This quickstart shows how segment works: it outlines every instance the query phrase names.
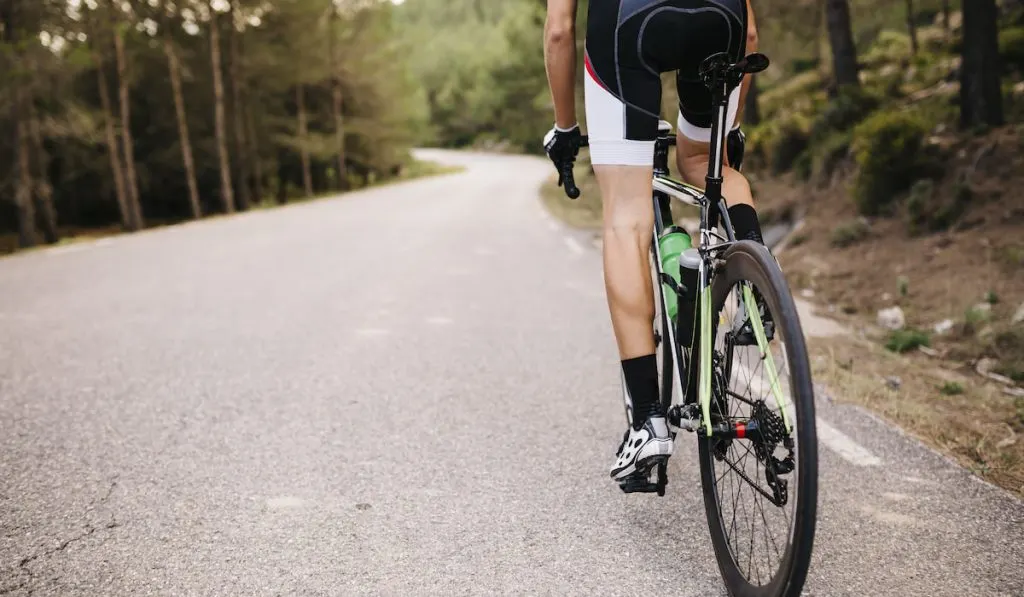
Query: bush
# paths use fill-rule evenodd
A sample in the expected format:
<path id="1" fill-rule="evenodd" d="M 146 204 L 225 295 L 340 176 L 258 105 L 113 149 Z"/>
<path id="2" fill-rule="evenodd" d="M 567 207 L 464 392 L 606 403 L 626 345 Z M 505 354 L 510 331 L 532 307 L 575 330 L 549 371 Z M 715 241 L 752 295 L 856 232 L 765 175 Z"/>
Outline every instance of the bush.
<path id="1" fill-rule="evenodd" d="M 890 30 L 882 30 L 875 41 L 862 56 L 861 60 L 864 65 L 871 67 L 887 64 L 896 63 L 911 56 L 910 39 L 907 33 Z"/>
<path id="2" fill-rule="evenodd" d="M 796 120 L 782 121 L 778 135 L 769 150 L 769 163 L 773 172 L 777 174 L 787 171 L 793 166 L 799 156 L 807 149 L 809 142 L 809 137 L 805 128 Z"/>
<path id="3" fill-rule="evenodd" d="M 853 150 L 859 170 L 854 185 L 854 196 L 859 212 L 865 215 L 875 215 L 888 210 L 899 195 L 908 189 L 917 179 L 930 177 L 938 173 L 939 162 L 933 152 L 929 151 L 924 141 L 929 129 L 926 123 L 916 115 L 905 112 L 879 112 L 854 129 L 853 140 Z"/>
<path id="4" fill-rule="evenodd" d="M 774 174 L 780 174 L 791 169 L 802 153 L 808 148 L 809 140 L 809 126 L 806 120 L 796 113 L 786 117 L 766 123 L 758 127 L 751 133 L 749 145 L 756 148 L 757 154 Z"/>
<path id="5" fill-rule="evenodd" d="M 862 219 L 857 219 L 840 225 L 833 229 L 830 241 L 833 246 L 840 248 L 846 248 L 862 240 L 868 236 L 869 230 L 868 225 Z"/>
<path id="6" fill-rule="evenodd" d="M 881 98 L 876 94 L 857 87 L 844 87 L 839 92 L 837 96 L 830 101 L 815 119 L 811 126 L 811 141 L 817 143 L 827 138 L 835 132 L 845 132 L 860 122 L 881 105 Z"/>
<path id="7" fill-rule="evenodd" d="M 909 328 L 907 329 L 891 332 L 885 346 L 890 351 L 902 354 L 918 348 L 922 346 L 930 346 L 930 336 L 925 332 Z"/>
<path id="8" fill-rule="evenodd" d="M 841 163 L 850 155 L 851 135 L 847 133 L 834 133 L 813 147 L 812 173 L 815 178 L 822 178 L 830 176 Z"/>
<path id="9" fill-rule="evenodd" d="M 816 57 L 799 58 L 799 57 L 790 61 L 789 66 L 793 74 L 799 74 L 817 69 L 820 63 L 820 59 Z"/>
<path id="10" fill-rule="evenodd" d="M 999 48 L 1000 60 L 1004 66 L 1020 71 L 1024 71 L 1024 27 L 1015 27 L 1001 30 L 999 36 Z"/>

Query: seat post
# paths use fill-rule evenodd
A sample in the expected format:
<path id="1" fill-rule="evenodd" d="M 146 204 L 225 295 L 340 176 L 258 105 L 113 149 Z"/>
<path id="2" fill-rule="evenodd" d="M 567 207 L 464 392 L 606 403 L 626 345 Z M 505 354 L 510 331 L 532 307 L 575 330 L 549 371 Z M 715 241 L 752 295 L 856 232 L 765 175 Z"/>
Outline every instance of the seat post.
<path id="1" fill-rule="evenodd" d="M 718 77 L 711 87 L 713 104 L 715 108 L 711 125 L 711 143 L 708 168 L 706 179 L 705 194 L 709 200 L 711 209 L 716 208 L 718 202 L 722 197 L 721 193 L 723 181 L 723 166 L 725 159 L 724 152 L 725 146 L 726 120 L 728 112 L 728 102 L 729 86 L 727 77 Z"/>

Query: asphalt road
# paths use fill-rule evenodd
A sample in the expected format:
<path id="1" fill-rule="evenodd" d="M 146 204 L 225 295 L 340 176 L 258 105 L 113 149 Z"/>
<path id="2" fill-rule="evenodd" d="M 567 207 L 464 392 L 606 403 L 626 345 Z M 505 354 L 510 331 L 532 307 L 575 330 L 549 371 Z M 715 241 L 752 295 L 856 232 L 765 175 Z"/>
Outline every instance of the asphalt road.
<path id="1" fill-rule="evenodd" d="M 465 164 L 467 172 L 354 193 L 346 196 L 0 259 L 0 595 L 241 595 L 723 595 L 705 523 L 694 446 L 684 440 L 670 466 L 669 496 L 623 495 L 606 477 L 623 425 L 617 362 L 601 284 L 600 255 L 589 242 L 548 219 L 536 195 L 549 167 L 532 158 L 427 152 L 429 157 Z M 807 595 L 1024 596 L 1024 505 L 855 408 L 836 406 L 822 395 L 820 522 Z"/>

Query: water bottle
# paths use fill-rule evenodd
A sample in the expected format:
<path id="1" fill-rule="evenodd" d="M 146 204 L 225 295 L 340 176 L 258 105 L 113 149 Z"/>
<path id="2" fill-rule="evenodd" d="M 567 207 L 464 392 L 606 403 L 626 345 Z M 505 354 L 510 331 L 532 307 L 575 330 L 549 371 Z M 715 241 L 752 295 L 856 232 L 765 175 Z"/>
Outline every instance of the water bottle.
<path id="1" fill-rule="evenodd" d="M 680 273 L 679 260 L 681 255 L 692 246 L 690 237 L 685 230 L 677 226 L 671 226 L 665 230 L 658 239 L 662 271 L 666 273 L 674 280 L 677 286 L 680 282 Z M 670 321 L 675 322 L 678 308 L 676 292 L 664 284 L 664 290 L 666 297 L 666 308 Z"/>
<path id="2" fill-rule="evenodd" d="M 699 251 L 695 248 L 688 248 L 679 256 L 678 265 L 680 278 L 679 311 L 681 315 L 677 320 L 677 341 L 684 346 L 690 346 L 693 338 L 694 327 L 697 317 L 696 311 L 698 278 L 698 272 L 701 260 Z"/>

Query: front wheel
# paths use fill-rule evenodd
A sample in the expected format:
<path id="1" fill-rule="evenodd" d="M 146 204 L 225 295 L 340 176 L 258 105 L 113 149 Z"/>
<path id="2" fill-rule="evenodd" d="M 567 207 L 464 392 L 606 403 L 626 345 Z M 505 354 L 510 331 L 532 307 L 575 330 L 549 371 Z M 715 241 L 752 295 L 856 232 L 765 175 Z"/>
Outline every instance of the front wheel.
<path id="1" fill-rule="evenodd" d="M 813 389 L 805 342 L 794 301 L 779 266 L 763 246 L 749 241 L 741 241 L 726 250 L 711 287 L 711 321 L 713 331 L 711 423 L 734 429 L 738 432 L 710 437 L 702 430 L 698 432 L 699 456 L 706 513 L 716 556 L 726 587 L 733 597 L 788 597 L 800 595 L 808 571 L 816 523 L 818 465 Z M 750 322 L 751 313 L 757 313 L 761 325 Z"/>

